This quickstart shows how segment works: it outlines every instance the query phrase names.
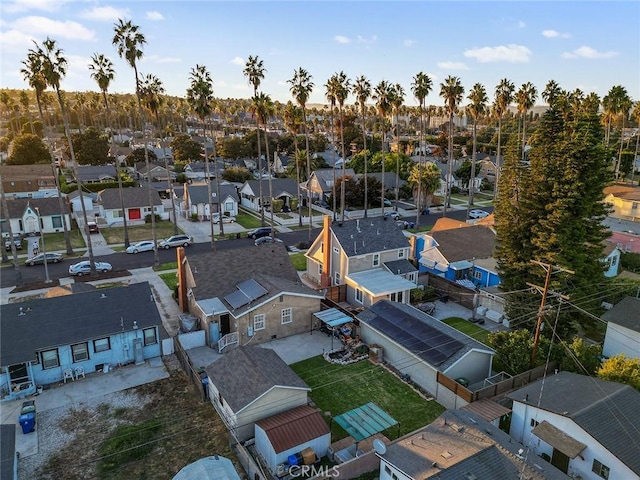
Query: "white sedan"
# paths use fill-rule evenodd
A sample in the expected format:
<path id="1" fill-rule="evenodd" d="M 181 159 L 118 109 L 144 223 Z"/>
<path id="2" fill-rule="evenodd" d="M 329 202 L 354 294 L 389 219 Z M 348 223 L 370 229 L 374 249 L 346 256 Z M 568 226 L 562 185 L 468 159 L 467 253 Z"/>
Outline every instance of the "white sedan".
<path id="1" fill-rule="evenodd" d="M 472 219 L 480 219 L 489 216 L 489 213 L 483 210 L 475 209 L 473 209 L 469 211 L 469 218 Z"/>
<path id="2" fill-rule="evenodd" d="M 140 252 L 149 251 L 155 251 L 154 241 L 141 241 L 131 245 L 126 249 L 126 253 L 131 254 L 136 254 Z"/>

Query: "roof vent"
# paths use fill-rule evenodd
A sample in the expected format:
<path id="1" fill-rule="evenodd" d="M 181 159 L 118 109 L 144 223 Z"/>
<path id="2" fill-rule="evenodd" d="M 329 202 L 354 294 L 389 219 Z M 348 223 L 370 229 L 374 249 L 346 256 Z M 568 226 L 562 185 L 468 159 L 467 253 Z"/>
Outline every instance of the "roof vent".
<path id="1" fill-rule="evenodd" d="M 107 297 L 108 296 L 104 293 L 102 293 L 100 297 L 102 299 L 106 299 Z"/>
<path id="2" fill-rule="evenodd" d="M 20 307 L 19 310 L 19 315 L 22 316 L 26 315 L 26 313 L 24 313 L 23 308 L 24 307 Z"/>

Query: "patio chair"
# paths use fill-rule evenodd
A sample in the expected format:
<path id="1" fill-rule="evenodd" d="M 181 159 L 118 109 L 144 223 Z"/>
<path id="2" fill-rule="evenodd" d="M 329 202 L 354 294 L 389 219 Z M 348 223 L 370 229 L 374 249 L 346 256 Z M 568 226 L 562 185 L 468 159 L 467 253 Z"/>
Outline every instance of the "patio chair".
<path id="1" fill-rule="evenodd" d="M 84 368 L 81 366 L 79 366 L 75 368 L 75 375 L 76 379 L 79 379 L 81 375 L 83 379 L 84 377 L 85 379 L 85 375 Z"/>
<path id="2" fill-rule="evenodd" d="M 63 373 L 63 380 L 65 384 L 67 381 L 67 379 L 71 379 L 75 382 L 75 378 L 73 370 L 70 368 L 66 368 Z"/>

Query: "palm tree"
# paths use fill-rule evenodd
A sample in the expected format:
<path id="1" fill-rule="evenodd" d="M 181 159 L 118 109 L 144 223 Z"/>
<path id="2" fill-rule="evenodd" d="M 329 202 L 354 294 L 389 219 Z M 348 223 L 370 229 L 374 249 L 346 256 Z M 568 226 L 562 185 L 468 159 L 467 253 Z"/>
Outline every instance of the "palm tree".
<path id="1" fill-rule="evenodd" d="M 254 97 L 257 97 L 258 93 L 258 89 L 261 83 L 264 78 L 265 70 L 262 59 L 261 61 L 258 56 L 252 56 L 250 55 L 245 65 L 243 72 L 245 76 L 253 87 L 254 91 Z M 259 189 L 260 201 L 261 203 L 263 198 L 262 185 L 262 160 L 260 136 L 260 130 L 259 121 L 256 117 L 257 135 L 258 155 Z M 264 208 L 260 204 L 261 226 L 265 226 L 264 212 Z M 267 158 L 268 163 L 271 160 Z"/>
<path id="2" fill-rule="evenodd" d="M 397 213 L 399 197 L 399 183 L 400 149 L 399 120 L 399 115 L 403 105 L 405 92 L 402 86 L 398 82 L 393 86 L 391 100 L 391 104 L 395 112 L 396 120 L 396 143 L 397 147 L 396 158 L 396 167 L 395 190 L 395 204 L 394 209 Z"/>
<path id="3" fill-rule="evenodd" d="M 341 219 L 344 223 L 345 215 L 345 192 L 346 160 L 346 156 L 344 138 L 344 105 L 350 91 L 350 80 L 342 70 L 340 73 L 336 74 L 336 89 L 335 94 L 339 109 L 340 121 L 341 148 L 342 158 L 342 170 L 341 193 Z"/>
<path id="4" fill-rule="evenodd" d="M 636 164 L 636 160 L 638 156 L 640 144 L 640 133 L 636 133 L 636 143 L 631 172 L 631 184 L 634 185 L 634 177 Z M 637 125 L 640 125 L 640 101 L 636 101 L 633 106 L 632 115 L 635 120 Z"/>
<path id="5" fill-rule="evenodd" d="M 91 76 L 97 83 L 102 95 L 107 117 L 107 124 L 112 131 L 109 106 L 107 95 L 109 86 L 115 77 L 115 72 L 113 68 L 113 64 L 109 58 L 102 54 L 95 53 L 91 58 L 91 62 L 88 67 L 92 71 Z M 120 170 L 120 162 L 116 157 L 115 162 L 117 175 L 120 204 L 123 216 L 124 238 L 125 248 L 130 245 L 127 220 L 127 213 L 125 209 L 122 186 L 122 180 Z M 114 137 L 113 132 L 111 134 L 111 146 L 115 149 Z"/>
<path id="6" fill-rule="evenodd" d="M 473 204 L 475 177 L 475 172 L 477 153 L 477 124 L 479 119 L 486 113 L 487 107 L 488 97 L 484 86 L 477 82 L 472 88 L 467 98 L 472 102 L 467 106 L 466 111 L 473 119 L 473 145 L 471 169 L 471 175 L 469 185 L 469 198 L 467 210 L 467 218 L 469 213 L 470 208 Z"/>
<path id="7" fill-rule="evenodd" d="M 386 134 L 385 125 L 386 119 L 392 109 L 391 100 L 393 86 L 388 82 L 382 79 L 374 89 L 372 98 L 376 101 L 376 109 L 381 119 L 382 127 L 382 135 L 381 144 L 382 156 L 381 195 L 381 210 L 383 217 L 385 208 L 384 202 L 385 196 L 385 164 L 386 160 L 385 149 L 385 138 Z"/>
<path id="8" fill-rule="evenodd" d="M 43 110 L 43 94 L 47 87 L 47 82 L 43 72 L 42 57 L 30 51 L 26 60 L 22 62 L 25 67 L 20 71 L 25 79 L 34 90 L 40 119 L 43 126 L 43 132 L 46 132 L 46 125 Z M 58 205 L 61 213 L 65 211 L 65 205 L 60 186 L 60 182 L 55 163 L 55 158 L 51 141 L 50 133 L 46 133 L 47 145 L 51 158 L 58 199 Z M 63 228 L 67 255 L 73 255 L 73 251 L 69 234 L 69 229 L 66 221 L 63 221 Z"/>
<path id="9" fill-rule="evenodd" d="M 20 268 L 16 246 L 12 239 L 14 238 L 11 222 L 6 220 L 8 237 L 11 241 L 10 242 L 13 264 L 15 272 L 15 281 L 17 286 L 22 286 L 22 276 Z M 10 218 L 7 202 L 2 182 L 0 180 L 0 205 L 2 209 L 2 216 L 6 219 Z M 4 246 L 2 247 L 3 255 L 2 261 L 4 262 L 8 260 Z"/>
<path id="10" fill-rule="evenodd" d="M 551 80 L 546 84 L 545 88 L 541 94 L 542 99 L 548 104 L 551 109 L 556 105 L 556 100 L 561 96 L 562 90 L 558 84 L 555 80 Z"/>
<path id="11" fill-rule="evenodd" d="M 299 128 L 302 123 L 302 113 L 300 109 L 290 101 L 288 101 L 283 111 L 283 115 L 285 126 L 293 135 L 294 147 L 294 156 L 297 156 L 299 151 L 298 146 L 298 140 Z M 301 208 L 302 206 L 300 188 L 300 164 L 296 159 L 295 163 L 297 191 L 299 226 L 302 227 L 302 221 Z"/>
<path id="12" fill-rule="evenodd" d="M 19 101 L 27 115 L 29 122 L 30 129 L 32 134 L 36 134 L 34 125 L 29 106 L 29 96 L 25 90 L 22 90 L 19 95 Z"/>
<path id="13" fill-rule="evenodd" d="M 78 187 L 79 198 L 82 210 L 85 232 L 85 237 L 87 241 L 91 275 L 95 275 L 96 271 L 91 238 L 88 228 L 88 222 L 81 182 L 77 170 L 77 164 L 74 151 L 65 104 L 60 87 L 61 80 L 66 75 L 67 61 L 63 54 L 62 50 L 58 48 L 56 41 L 47 37 L 40 47 L 34 42 L 37 48 L 29 50 L 29 55 L 36 55 L 41 63 L 42 74 L 46 81 L 47 85 L 51 87 L 55 90 L 60 108 L 62 117 L 72 165 L 76 179 Z"/>
<path id="14" fill-rule="evenodd" d="M 261 92 L 253 98 L 253 103 L 252 107 L 260 125 L 264 126 L 265 130 L 265 149 L 267 161 L 270 207 L 271 235 L 272 239 L 275 239 L 273 193 L 272 184 L 271 163 L 270 159 L 269 146 L 267 131 L 267 126 L 269 119 L 274 113 L 274 104 L 269 96 Z M 262 183 L 262 177 L 259 182 Z"/>
<path id="15" fill-rule="evenodd" d="M 453 155 L 453 115 L 458 112 L 458 107 L 464 95 L 464 89 L 459 78 L 457 77 L 448 76 L 440 86 L 440 95 L 443 99 L 445 103 L 444 108 L 449 118 L 448 166 L 448 173 L 446 181 L 446 197 L 442 216 L 446 216 L 447 209 L 450 205 Z"/>
<path id="16" fill-rule="evenodd" d="M 133 25 L 130 20 L 125 22 L 122 18 L 114 26 L 114 36 L 111 43 L 117 48 L 118 55 L 125 60 L 134 71 L 137 105 L 143 133 L 145 163 L 147 172 L 150 172 L 150 165 L 146 132 L 145 118 L 142 106 L 141 95 L 141 85 L 137 65 L 137 61 L 143 57 L 143 53 L 142 49 L 146 43 L 146 38 L 139 30 L 139 26 Z M 149 207 L 151 214 L 152 233 L 154 245 L 157 245 L 157 237 L 155 211 L 153 198 L 154 191 L 148 186 L 148 193 Z M 158 248 L 154 248 L 154 262 L 156 266 L 160 264 Z"/>
<path id="17" fill-rule="evenodd" d="M 309 143 L 308 126 L 306 116 L 306 104 L 313 89 L 314 85 L 312 81 L 312 76 L 304 69 L 301 67 L 294 71 L 293 78 L 287 81 L 291 86 L 290 92 L 302 110 L 305 139 L 307 167 L 307 182 L 311 174 L 310 149 Z M 309 218 L 308 237 L 308 243 L 311 244 L 312 214 L 312 210 L 309 186 L 307 184 L 307 198 Z"/>
<path id="18" fill-rule="evenodd" d="M 215 250 L 212 196 L 209 161 L 206 145 L 206 118 L 212 113 L 213 91 L 213 83 L 210 75 L 205 66 L 198 65 L 190 71 L 190 87 L 187 91 L 187 99 L 192 109 L 201 120 L 203 127 L 203 136 L 205 140 L 204 152 L 205 160 L 205 168 L 207 177 L 208 195 L 209 217 L 211 237 L 211 249 Z M 222 225 L 222 219 L 220 216 L 220 225 Z M 216 179 L 219 173 L 216 170 Z"/>
<path id="19" fill-rule="evenodd" d="M 529 110 L 534 106 L 537 95 L 537 89 L 530 81 L 521 86 L 520 90 L 516 93 L 515 97 L 519 114 L 520 114 L 522 121 L 522 160 L 524 161 L 525 157 L 526 135 L 526 117 Z"/>
<path id="20" fill-rule="evenodd" d="M 332 192 L 332 200 L 333 220 L 336 221 L 336 170 L 335 165 L 336 161 L 335 132 L 334 114 L 336 105 L 337 90 L 339 87 L 338 74 L 335 74 L 330 77 L 325 85 L 326 90 L 325 97 L 329 101 L 330 113 L 331 135 L 331 147 L 333 159 L 332 171 L 333 175 Z M 343 158 L 343 165 L 344 163 L 344 156 Z"/>
<path id="21" fill-rule="evenodd" d="M 633 103 L 624 86 L 616 86 L 612 88 L 614 97 L 615 113 L 621 116 L 622 122 L 620 136 L 620 144 L 616 166 L 615 174 L 617 179 L 619 175 L 619 172 L 623 147 L 623 141 L 625 126 L 625 122 Z"/>
<path id="22" fill-rule="evenodd" d="M 366 103 L 371 95 L 371 85 L 368 79 L 363 75 L 362 75 L 356 79 L 353 88 L 353 93 L 360 108 L 362 115 L 363 148 L 364 162 L 364 218 L 367 218 L 368 214 L 368 184 L 367 171 L 368 167 L 367 152 L 367 147 L 366 118 L 367 110 Z"/>
<path id="23" fill-rule="evenodd" d="M 501 170 L 501 139 L 502 119 L 504 115 L 508 110 L 509 106 L 512 102 L 515 89 L 514 84 L 504 77 L 495 88 L 494 111 L 498 118 L 498 132 L 497 143 L 496 162 L 495 167 L 496 171 L 495 175 L 494 192 L 494 201 L 496 200 L 498 193 L 499 177 Z"/>
<path id="24" fill-rule="evenodd" d="M 416 202 L 425 206 L 425 210 L 429 208 L 434 192 L 439 188 L 441 177 L 441 170 L 432 162 L 424 162 L 414 166 L 411 171 L 407 182 L 412 186 L 414 197 L 417 198 Z"/>
<path id="25" fill-rule="evenodd" d="M 420 138 L 419 142 L 420 148 L 419 161 L 419 165 L 423 166 L 425 161 L 424 154 L 424 123 L 425 101 L 426 98 L 431 91 L 433 86 L 431 78 L 426 74 L 420 72 L 414 76 L 411 87 L 413 95 L 417 99 L 419 104 L 420 124 Z M 417 182 L 417 194 L 414 196 L 416 200 L 416 207 L 417 211 L 416 216 L 416 226 L 419 226 L 419 222 L 422 210 L 421 200 L 422 192 L 421 194 L 422 182 Z"/>

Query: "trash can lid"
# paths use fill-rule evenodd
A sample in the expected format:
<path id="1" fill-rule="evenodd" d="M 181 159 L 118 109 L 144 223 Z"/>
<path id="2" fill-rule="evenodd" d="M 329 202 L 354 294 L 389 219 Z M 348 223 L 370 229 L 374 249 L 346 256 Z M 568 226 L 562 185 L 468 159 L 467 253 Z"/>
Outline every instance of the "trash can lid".
<path id="1" fill-rule="evenodd" d="M 33 420 L 35 417 L 35 413 L 31 412 L 27 413 L 20 415 L 19 420 L 20 422 L 24 421 Z"/>

